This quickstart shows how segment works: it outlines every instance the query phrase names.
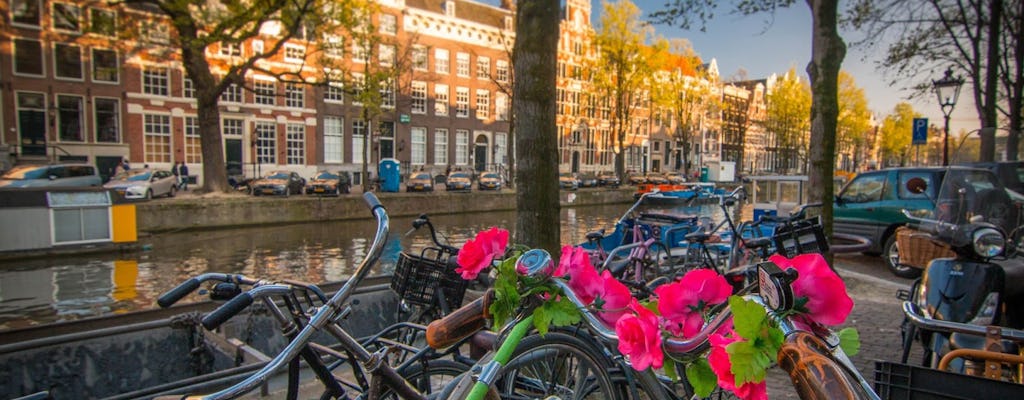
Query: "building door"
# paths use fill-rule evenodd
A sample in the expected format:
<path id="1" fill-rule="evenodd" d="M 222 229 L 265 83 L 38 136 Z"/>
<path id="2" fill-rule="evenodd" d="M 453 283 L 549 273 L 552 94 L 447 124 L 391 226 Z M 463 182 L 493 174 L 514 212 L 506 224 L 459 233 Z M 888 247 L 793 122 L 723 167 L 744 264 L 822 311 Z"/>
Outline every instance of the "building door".
<path id="1" fill-rule="evenodd" d="M 389 158 L 395 158 L 394 149 L 394 122 L 390 121 L 381 121 L 380 137 L 379 135 L 380 141 L 379 142 L 380 146 L 379 153 L 380 159 Z"/>
<path id="2" fill-rule="evenodd" d="M 575 151 L 572 153 L 571 168 L 571 172 L 576 173 L 580 172 L 579 171 L 580 154 L 579 151 Z"/>
<path id="3" fill-rule="evenodd" d="M 478 135 L 475 141 L 474 162 L 474 167 L 476 171 L 484 171 L 486 168 L 488 160 L 487 158 L 488 140 L 485 135 Z"/>
<path id="4" fill-rule="evenodd" d="M 240 174 L 242 169 L 243 162 L 242 155 L 242 139 L 225 139 L 225 160 L 228 171 L 234 171 Z"/>
<path id="5" fill-rule="evenodd" d="M 21 154 L 26 155 L 46 155 L 46 130 L 45 97 L 42 93 L 18 93 L 17 103 L 18 109 L 18 128 L 21 141 Z"/>

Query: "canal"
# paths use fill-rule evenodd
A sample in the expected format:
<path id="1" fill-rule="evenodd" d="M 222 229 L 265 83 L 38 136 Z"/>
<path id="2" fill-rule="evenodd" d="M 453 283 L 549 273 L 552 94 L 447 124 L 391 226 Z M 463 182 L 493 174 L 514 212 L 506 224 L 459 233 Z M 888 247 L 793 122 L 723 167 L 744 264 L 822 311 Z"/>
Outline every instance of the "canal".
<path id="1" fill-rule="evenodd" d="M 374 228 L 372 221 L 368 220 L 330 222 L 194 231 L 171 232 L 140 238 L 140 251 L 128 253 L 94 254 L 0 262 L 0 330 L 153 308 L 157 297 L 183 280 L 204 272 L 238 273 L 266 279 L 297 279 L 315 283 L 333 282 L 345 279 L 364 254 Z M 563 243 L 585 242 L 585 233 L 603 228 L 610 232 L 616 220 L 629 208 L 629 204 L 562 208 L 561 238 Z M 512 229 L 515 223 L 515 212 L 489 212 L 457 215 L 437 215 L 430 218 L 443 241 L 459 246 L 478 231 L 494 226 Z M 402 249 L 420 249 L 430 244 L 429 232 L 425 228 L 410 234 L 412 218 L 393 218 L 391 222 L 391 236 L 377 272 L 389 274 Z M 696 213 L 717 218 L 721 213 L 716 206 L 705 206 L 697 209 L 676 209 L 671 212 Z M 195 296 L 183 301 L 199 301 L 201 297 Z"/>

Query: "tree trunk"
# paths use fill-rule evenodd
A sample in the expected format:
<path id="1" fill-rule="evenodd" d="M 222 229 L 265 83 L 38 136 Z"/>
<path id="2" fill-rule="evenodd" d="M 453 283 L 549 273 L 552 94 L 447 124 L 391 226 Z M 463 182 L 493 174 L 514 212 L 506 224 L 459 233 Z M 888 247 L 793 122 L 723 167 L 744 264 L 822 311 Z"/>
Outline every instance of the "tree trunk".
<path id="1" fill-rule="evenodd" d="M 1000 28 L 1002 16 L 1002 0 L 992 0 L 990 4 L 990 21 L 988 34 L 987 65 L 985 74 L 982 124 L 982 128 L 994 128 L 998 127 L 997 100 L 997 87 L 1000 57 L 999 56 Z M 982 129 L 980 133 L 981 154 L 980 161 L 987 162 L 994 161 L 996 129 Z M 981 62 L 979 59 L 979 67 Z"/>
<path id="2" fill-rule="evenodd" d="M 821 201 L 823 205 L 822 212 L 822 220 L 827 237 L 831 236 L 833 211 L 835 142 L 838 116 L 838 77 L 842 61 L 846 52 L 846 45 L 838 33 L 837 22 L 838 0 L 806 0 L 812 11 L 813 31 L 812 38 L 812 59 L 806 68 L 810 78 L 812 93 L 811 116 L 811 132 L 810 145 L 809 197 L 810 201 Z M 827 254 L 830 264 L 832 257 Z"/>
<path id="3" fill-rule="evenodd" d="M 182 58 L 188 75 L 193 81 L 196 89 L 197 99 L 197 120 L 200 137 L 203 167 L 202 172 L 203 181 L 202 190 L 209 192 L 229 192 L 232 188 L 228 183 L 226 169 L 218 103 L 220 93 L 219 86 L 211 72 L 205 56 L 205 48 L 182 47 Z M 178 27 L 180 33 L 186 28 Z"/>
<path id="4" fill-rule="evenodd" d="M 555 119 L 556 111 L 556 62 L 559 21 L 559 6 L 557 2 L 541 0 L 522 0 L 517 5 L 517 36 L 514 49 L 514 98 L 514 111 L 517 123 L 516 148 L 517 163 L 516 170 L 516 179 L 519 184 L 516 197 L 518 211 L 514 239 L 516 243 L 535 248 L 545 249 L 557 258 L 560 253 L 560 207 L 559 202 L 557 136 Z"/>
<path id="5" fill-rule="evenodd" d="M 1009 93 L 1009 133 L 1007 143 L 1007 160 L 1019 160 L 1018 149 L 1024 123 L 1024 89 L 1024 33 L 1024 23 L 1020 19 L 1015 20 L 1012 15 L 1008 19 L 1008 28 L 1012 28 L 1011 32 L 1016 33 L 1012 55 L 1006 55 L 1007 58 L 1012 58 L 1012 62 L 1003 63 L 1015 66 L 1014 77 L 1010 82 L 1007 92 Z M 1017 18 L 1024 17 L 1024 1 L 1017 1 L 1018 7 Z M 1012 71 L 1006 71 L 1007 75 Z"/>

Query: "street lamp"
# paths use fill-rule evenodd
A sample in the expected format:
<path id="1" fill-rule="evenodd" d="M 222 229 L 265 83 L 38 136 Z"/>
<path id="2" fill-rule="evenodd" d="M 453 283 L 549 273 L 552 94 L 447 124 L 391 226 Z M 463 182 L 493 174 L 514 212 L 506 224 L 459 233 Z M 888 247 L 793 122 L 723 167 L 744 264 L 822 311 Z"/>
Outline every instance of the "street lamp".
<path id="1" fill-rule="evenodd" d="M 960 90 L 964 81 L 962 77 L 954 77 L 951 66 L 945 72 L 945 76 L 938 80 L 933 80 L 933 87 L 944 115 L 944 127 L 943 152 L 943 166 L 948 166 L 948 147 L 949 125 L 950 115 L 954 108 L 958 98 Z"/>

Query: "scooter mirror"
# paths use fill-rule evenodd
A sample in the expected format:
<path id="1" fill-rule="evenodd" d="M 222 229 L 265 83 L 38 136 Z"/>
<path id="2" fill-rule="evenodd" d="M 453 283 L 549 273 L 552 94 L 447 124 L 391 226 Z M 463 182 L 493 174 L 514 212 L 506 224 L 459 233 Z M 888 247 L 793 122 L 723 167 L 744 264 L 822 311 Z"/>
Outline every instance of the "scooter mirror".
<path id="1" fill-rule="evenodd" d="M 915 177 L 908 180 L 906 184 L 906 187 L 908 191 L 915 194 L 919 194 L 924 193 L 927 189 L 928 184 L 923 178 Z"/>

